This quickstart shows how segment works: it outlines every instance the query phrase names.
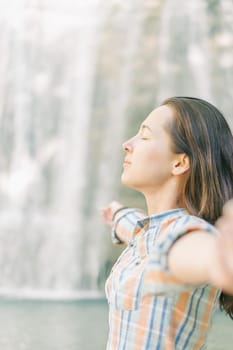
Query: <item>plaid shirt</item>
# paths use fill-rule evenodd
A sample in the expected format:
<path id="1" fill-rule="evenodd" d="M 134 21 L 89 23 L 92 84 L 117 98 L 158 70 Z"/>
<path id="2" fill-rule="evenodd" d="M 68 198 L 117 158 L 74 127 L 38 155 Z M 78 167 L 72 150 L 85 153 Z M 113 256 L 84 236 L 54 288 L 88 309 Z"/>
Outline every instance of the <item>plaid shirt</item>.
<path id="1" fill-rule="evenodd" d="M 190 215 L 183 209 L 175 209 L 147 217 L 136 209 L 122 209 L 115 215 L 112 237 L 114 243 L 124 243 L 128 245 L 116 262 L 106 283 L 106 293 L 109 305 L 109 334 L 107 350 L 193 350 L 204 349 L 206 337 L 217 302 L 220 291 L 210 285 L 206 284 L 195 286 L 179 283 L 169 272 L 167 261 L 167 256 L 170 248 L 177 238 L 189 232 L 199 230 L 205 230 L 216 233 L 216 228 L 201 219 Z"/>

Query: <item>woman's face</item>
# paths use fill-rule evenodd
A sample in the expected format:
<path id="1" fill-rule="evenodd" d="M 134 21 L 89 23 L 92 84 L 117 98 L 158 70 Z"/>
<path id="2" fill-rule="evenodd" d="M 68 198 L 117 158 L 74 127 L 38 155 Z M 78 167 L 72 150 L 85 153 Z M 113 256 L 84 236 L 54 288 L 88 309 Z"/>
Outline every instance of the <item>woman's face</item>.
<path id="1" fill-rule="evenodd" d="M 137 134 L 123 144 L 123 149 L 125 150 L 126 154 L 123 166 L 123 171 L 121 179 L 123 184 L 136 189 L 144 193 L 150 191 L 154 191 L 162 186 L 172 178 L 172 168 L 174 165 L 176 155 L 171 151 L 171 140 L 169 135 L 165 128 L 168 123 L 172 121 L 173 115 L 172 109 L 165 105 L 163 105 L 153 110 L 141 125 Z"/>

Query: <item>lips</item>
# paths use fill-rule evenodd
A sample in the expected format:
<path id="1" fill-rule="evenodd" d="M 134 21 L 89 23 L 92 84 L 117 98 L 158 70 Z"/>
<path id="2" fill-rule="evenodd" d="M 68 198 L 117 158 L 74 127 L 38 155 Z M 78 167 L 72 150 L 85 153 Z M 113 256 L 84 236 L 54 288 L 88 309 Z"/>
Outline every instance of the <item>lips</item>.
<path id="1" fill-rule="evenodd" d="M 132 163 L 126 159 L 125 159 L 123 163 L 123 166 L 128 166 Z"/>

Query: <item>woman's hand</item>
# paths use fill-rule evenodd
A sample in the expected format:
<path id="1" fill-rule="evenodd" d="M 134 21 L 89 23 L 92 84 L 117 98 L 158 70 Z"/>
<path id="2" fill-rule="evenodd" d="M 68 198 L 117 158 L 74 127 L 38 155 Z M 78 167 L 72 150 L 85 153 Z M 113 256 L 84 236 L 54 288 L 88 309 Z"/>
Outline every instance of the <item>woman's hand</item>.
<path id="1" fill-rule="evenodd" d="M 107 206 L 100 209 L 100 212 L 103 219 L 105 223 L 109 224 L 110 225 L 112 224 L 114 215 L 116 212 L 118 210 L 124 207 L 122 204 L 116 201 L 111 201 Z"/>
<path id="2" fill-rule="evenodd" d="M 217 238 L 216 247 L 217 255 L 219 263 L 217 268 L 215 272 L 216 276 L 219 280 L 222 286 L 222 289 L 227 293 L 233 295 L 233 199 L 232 201 L 227 202 L 223 209 L 223 214 L 216 223 L 216 226 L 220 233 L 219 237 Z"/>

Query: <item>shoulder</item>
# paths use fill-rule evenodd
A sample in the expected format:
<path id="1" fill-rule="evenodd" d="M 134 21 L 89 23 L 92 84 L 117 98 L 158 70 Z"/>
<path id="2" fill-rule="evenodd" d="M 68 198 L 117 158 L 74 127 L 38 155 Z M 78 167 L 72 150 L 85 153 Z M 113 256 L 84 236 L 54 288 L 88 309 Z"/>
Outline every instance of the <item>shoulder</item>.
<path id="1" fill-rule="evenodd" d="M 187 214 L 177 217 L 172 224 L 173 227 L 172 228 L 176 230 L 180 230 L 189 232 L 190 231 L 195 231 L 204 230 L 210 232 L 217 232 L 217 229 L 211 224 L 202 218 L 192 215 Z"/>
<path id="2" fill-rule="evenodd" d="M 180 237 L 186 234 L 193 232 L 204 231 L 209 232 L 215 234 L 218 232 L 216 228 L 211 224 L 205 220 L 199 217 L 187 214 L 183 214 L 183 215 L 173 218 L 173 220 L 169 222 L 164 222 L 161 228 L 159 240 L 161 245 L 165 244 L 166 245 L 173 242 Z"/>

